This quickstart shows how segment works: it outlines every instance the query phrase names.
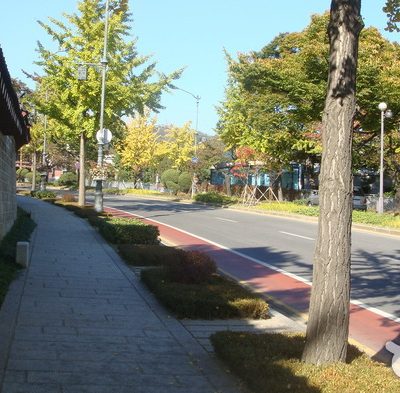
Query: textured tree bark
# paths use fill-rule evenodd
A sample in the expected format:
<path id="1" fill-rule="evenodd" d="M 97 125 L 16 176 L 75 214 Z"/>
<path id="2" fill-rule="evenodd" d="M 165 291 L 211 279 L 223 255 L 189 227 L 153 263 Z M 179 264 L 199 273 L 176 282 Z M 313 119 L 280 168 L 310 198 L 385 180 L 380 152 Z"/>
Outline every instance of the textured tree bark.
<path id="1" fill-rule="evenodd" d="M 83 133 L 81 133 L 80 138 L 80 145 L 79 166 L 79 182 L 78 201 L 78 205 L 80 206 L 84 206 L 86 201 L 85 192 L 85 138 Z"/>
<path id="2" fill-rule="evenodd" d="M 361 0 L 332 0 L 328 30 L 330 43 L 330 59 L 328 87 L 323 116 L 322 144 L 323 148 L 320 177 L 320 205 L 319 226 L 314 259 L 313 283 L 303 360 L 308 363 L 321 364 L 346 360 L 349 322 L 352 207 L 352 162 L 351 158 L 353 123 L 355 108 L 355 95 L 359 34 L 363 26 L 360 14 Z"/>

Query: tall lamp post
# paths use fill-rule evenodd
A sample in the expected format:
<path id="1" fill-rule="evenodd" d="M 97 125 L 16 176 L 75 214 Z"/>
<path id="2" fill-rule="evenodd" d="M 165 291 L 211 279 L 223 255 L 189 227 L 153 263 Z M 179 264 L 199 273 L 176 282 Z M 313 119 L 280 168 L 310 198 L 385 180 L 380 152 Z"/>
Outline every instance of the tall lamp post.
<path id="1" fill-rule="evenodd" d="M 198 161 L 197 152 L 197 138 L 198 128 L 199 106 L 199 102 L 201 98 L 199 95 L 196 95 L 188 91 L 175 86 L 173 88 L 184 92 L 188 94 L 193 97 L 196 101 L 196 120 L 195 125 L 194 146 L 194 157 L 192 158 L 192 162 L 195 166 L 196 165 Z M 194 171 L 192 179 L 191 197 L 193 198 L 196 192 L 196 171 Z"/>
<path id="2" fill-rule="evenodd" d="M 384 153 L 384 121 L 385 117 L 390 119 L 392 116 L 392 111 L 389 109 L 387 109 L 387 105 L 385 102 L 381 102 L 378 106 L 378 108 L 381 112 L 381 127 L 380 150 L 380 171 L 379 196 L 377 208 L 377 213 L 382 214 L 384 211 L 383 182 L 384 180 L 383 174 L 384 176 L 384 159 L 383 161 Z"/>
<path id="3" fill-rule="evenodd" d="M 104 126 L 104 117 L 105 97 L 106 81 L 107 63 L 108 65 L 107 56 L 108 26 L 109 12 L 109 0 L 106 0 L 105 11 L 105 24 L 104 37 L 103 56 L 101 60 L 102 72 L 101 98 L 100 117 L 99 132 L 103 134 L 103 138 L 98 138 L 98 160 L 97 164 L 100 170 L 102 170 L 103 164 L 103 149 L 105 133 Z M 95 201 L 95 209 L 98 213 L 103 211 L 103 197 L 102 184 L 103 180 L 101 178 L 96 180 Z"/>

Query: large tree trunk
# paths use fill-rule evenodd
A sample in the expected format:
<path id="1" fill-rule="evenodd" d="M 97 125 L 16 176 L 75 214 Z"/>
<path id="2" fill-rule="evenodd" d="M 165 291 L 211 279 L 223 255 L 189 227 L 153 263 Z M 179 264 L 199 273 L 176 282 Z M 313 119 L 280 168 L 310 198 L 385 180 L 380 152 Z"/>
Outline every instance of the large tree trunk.
<path id="1" fill-rule="evenodd" d="M 330 62 L 327 94 L 323 116 L 323 132 L 322 136 L 323 150 L 320 177 L 320 205 L 319 226 L 314 259 L 313 284 L 303 360 L 309 363 L 321 364 L 346 360 L 347 351 L 349 316 L 351 252 L 352 196 L 352 178 L 351 157 L 353 122 L 355 110 L 355 93 L 359 34 L 363 26 L 360 14 L 361 0 L 332 0 L 331 5 L 330 23 L 328 30 L 330 42 Z"/>
<path id="2" fill-rule="evenodd" d="M 84 206 L 85 204 L 85 150 L 85 140 L 84 135 L 85 134 L 81 133 L 80 138 L 80 145 L 79 166 L 79 184 L 78 201 L 78 205 L 80 206 Z"/>

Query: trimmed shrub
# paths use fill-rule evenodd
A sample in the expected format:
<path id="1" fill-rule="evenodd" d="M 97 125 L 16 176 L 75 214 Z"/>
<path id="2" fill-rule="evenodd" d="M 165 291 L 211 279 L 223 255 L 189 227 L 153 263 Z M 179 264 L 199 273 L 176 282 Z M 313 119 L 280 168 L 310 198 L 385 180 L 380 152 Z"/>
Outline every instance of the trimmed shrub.
<path id="1" fill-rule="evenodd" d="M 165 171 L 164 171 L 161 176 L 161 181 L 165 187 L 171 191 L 171 192 L 176 193 L 179 191 L 179 184 L 178 184 L 180 172 L 178 170 L 174 169 L 169 169 Z"/>
<path id="2" fill-rule="evenodd" d="M 26 181 L 30 183 L 32 183 L 33 176 L 33 172 L 28 172 L 25 176 Z M 37 172 L 35 178 L 37 183 L 39 183 L 41 179 L 40 180 L 40 176 Z"/>
<path id="3" fill-rule="evenodd" d="M 25 168 L 20 168 L 16 171 L 16 175 L 17 181 L 24 182 L 25 180 L 26 175 L 29 173 L 29 170 Z"/>
<path id="4" fill-rule="evenodd" d="M 170 281 L 169 276 L 166 269 L 160 267 L 158 268 L 145 269 L 141 271 L 141 277 L 143 281 L 155 295 L 159 301 L 179 318 L 204 319 L 250 318 L 268 318 L 268 304 L 263 300 L 245 289 L 238 284 L 221 276 L 215 274 L 207 281 L 200 284 L 185 284 Z"/>
<path id="5" fill-rule="evenodd" d="M 170 280 L 176 282 L 190 284 L 196 284 L 204 282 L 211 278 L 212 274 L 216 273 L 217 268 L 215 262 L 207 254 L 196 251 L 185 251 L 181 250 L 177 252 L 176 257 L 170 264 L 166 265 L 167 272 Z"/>
<path id="6" fill-rule="evenodd" d="M 100 233 L 104 238 L 112 243 L 119 244 L 125 243 L 140 244 L 158 244 L 159 229 L 155 226 L 146 224 L 138 220 L 126 218 L 116 218 L 112 217 L 110 218 L 102 219 L 97 222 L 97 224 Z"/>
<path id="7" fill-rule="evenodd" d="M 191 189 L 192 183 L 192 177 L 188 172 L 184 172 L 180 174 L 178 180 L 179 190 L 186 193 Z"/>
<path id="8" fill-rule="evenodd" d="M 179 186 L 178 184 L 173 182 L 174 181 L 166 181 L 166 186 L 169 191 L 173 194 L 175 195 L 177 194 L 179 190 Z"/>
<path id="9" fill-rule="evenodd" d="M 172 263 L 175 259 L 179 257 L 181 250 L 173 247 L 169 247 L 160 245 L 146 244 L 145 245 L 141 244 L 120 244 L 118 247 L 119 252 L 122 257 L 128 264 L 136 266 L 149 266 L 168 265 Z"/>
<path id="10" fill-rule="evenodd" d="M 72 186 L 76 185 L 78 180 L 78 177 L 75 173 L 71 172 L 66 172 L 62 174 L 58 180 L 58 184 L 62 186 Z"/>
<path id="11" fill-rule="evenodd" d="M 31 193 L 30 193 L 32 197 L 40 199 L 50 199 L 54 200 L 56 199 L 56 195 L 54 192 L 46 190 L 42 190 L 38 191 L 31 191 Z"/>
<path id="12" fill-rule="evenodd" d="M 231 204 L 236 202 L 236 199 L 216 192 L 209 192 L 205 193 L 197 194 L 195 196 L 195 201 L 200 202 L 216 204 L 220 205 L 224 205 Z"/>

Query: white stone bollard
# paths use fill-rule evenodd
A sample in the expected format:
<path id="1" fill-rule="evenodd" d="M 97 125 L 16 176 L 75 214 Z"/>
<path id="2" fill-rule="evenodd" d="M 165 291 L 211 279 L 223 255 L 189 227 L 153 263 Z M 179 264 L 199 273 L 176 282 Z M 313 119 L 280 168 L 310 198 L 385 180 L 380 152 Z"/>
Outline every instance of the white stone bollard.
<path id="1" fill-rule="evenodd" d="M 16 263 L 26 268 L 29 264 L 29 242 L 23 241 L 19 241 L 21 242 L 17 242 L 16 253 Z"/>

